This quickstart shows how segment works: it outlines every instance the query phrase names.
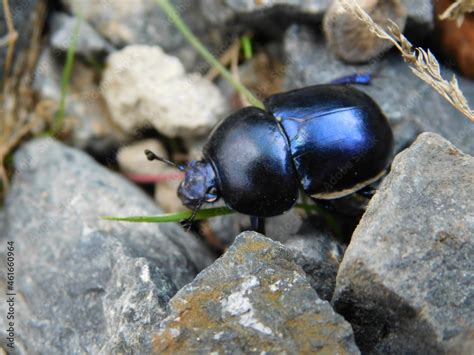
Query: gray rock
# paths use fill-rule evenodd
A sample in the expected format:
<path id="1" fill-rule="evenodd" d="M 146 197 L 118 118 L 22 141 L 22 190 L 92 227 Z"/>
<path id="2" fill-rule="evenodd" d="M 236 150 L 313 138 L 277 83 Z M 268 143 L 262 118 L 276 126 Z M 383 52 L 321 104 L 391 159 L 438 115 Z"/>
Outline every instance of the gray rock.
<path id="1" fill-rule="evenodd" d="M 128 353 L 132 351 L 141 353 L 150 351 L 150 336 L 165 314 L 165 306 L 176 290 L 192 280 L 195 275 L 214 259 L 199 241 L 176 224 L 165 225 L 120 223 L 99 219 L 105 215 L 153 215 L 161 213 L 160 209 L 136 187 L 117 175 L 100 166 L 82 152 L 67 147 L 50 139 L 36 139 L 23 146 L 15 155 L 15 177 L 5 204 L 6 225 L 4 239 L 14 241 L 16 249 L 16 288 L 18 299 L 17 343 L 28 353 L 41 353 L 46 349 L 51 353 Z M 2 322 L 1 329 L 6 329 Z"/>
<path id="2" fill-rule="evenodd" d="M 472 315 L 474 308 L 474 266 L 473 262 L 474 246 L 473 236 L 474 226 L 474 158 L 464 154 L 446 140 L 433 133 L 423 133 L 413 145 L 395 158 L 390 175 L 386 178 L 371 201 L 353 236 L 339 269 L 333 302 L 336 310 L 353 324 L 357 342 L 363 352 L 374 353 L 449 353 L 449 349 L 462 349 L 473 332 L 474 326 Z"/>
<path id="3" fill-rule="evenodd" d="M 160 45 L 166 52 L 181 58 L 186 68 L 196 71 L 196 64 L 204 70 L 207 66 L 203 65 L 197 53 L 184 39 L 154 0 L 120 1 L 98 1 L 88 0 L 84 1 L 62 0 L 63 4 L 76 16 L 82 13 L 85 19 L 105 38 L 116 46 L 121 47 L 132 44 Z M 220 31 L 216 27 L 212 28 L 208 27 L 203 15 L 199 10 L 199 1 L 194 1 L 177 0 L 172 2 L 194 34 L 202 38 L 208 48 L 215 49 L 221 46 L 227 47 L 220 35 Z"/>
<path id="4" fill-rule="evenodd" d="M 114 47 L 98 34 L 86 21 L 82 21 L 80 25 L 78 36 L 76 42 L 75 53 L 83 56 L 87 58 L 93 58 L 99 55 L 104 55 L 113 51 Z M 51 30 L 49 42 L 52 48 L 60 52 L 66 52 L 70 46 L 75 30 L 77 21 L 77 17 L 71 16 L 65 13 L 57 12 L 52 15 L 50 22 Z"/>
<path id="5" fill-rule="evenodd" d="M 331 300 L 335 288 L 337 271 L 342 258 L 345 247 L 340 243 L 333 236 L 323 225 L 311 225 L 302 221 L 301 209 L 293 208 L 285 214 L 266 219 L 266 236 L 275 241 L 279 241 L 295 254 L 295 261 L 305 272 L 311 285 L 323 300 Z M 234 241 L 237 234 L 250 228 L 249 217 L 238 213 L 219 217 L 212 218 L 207 221 L 212 231 L 223 246 L 230 246 Z M 208 232 L 205 228 L 204 233 Z"/>
<path id="6" fill-rule="evenodd" d="M 408 16 L 407 23 L 405 29 L 405 33 L 412 42 L 417 41 L 425 37 L 428 33 L 434 29 L 434 12 L 433 1 L 429 0 L 402 0 L 406 7 Z"/>
<path id="7" fill-rule="evenodd" d="M 262 19 L 269 15 L 273 15 L 280 13 L 295 17 L 296 18 L 305 15 L 321 19 L 324 13 L 330 4 L 332 0 L 282 0 L 258 2 L 250 0 L 202 0 L 201 5 L 204 14 L 211 23 L 224 23 L 232 21 L 243 21 L 251 23 L 258 18 Z"/>
<path id="8" fill-rule="evenodd" d="M 345 247 L 336 240 L 331 234 L 326 231 L 312 228 L 305 228 L 300 235 L 296 235 L 284 243 L 287 248 L 292 251 L 295 257 L 295 261 L 305 272 L 312 287 L 318 294 L 321 299 L 330 301 L 333 295 L 336 283 L 337 272 L 344 253 Z"/>
<path id="9" fill-rule="evenodd" d="M 371 85 L 365 86 L 358 85 L 357 88 L 369 94 L 381 107 L 388 117 L 394 131 L 396 152 L 405 147 L 414 140 L 419 133 L 429 131 L 441 134 L 467 153 L 474 154 L 474 126 L 459 112 L 455 109 L 441 96 L 412 73 L 408 65 L 403 61 L 398 53 L 390 53 L 385 57 L 365 65 L 354 66 L 343 63 L 336 58 L 326 47 L 323 36 L 311 32 L 307 27 L 293 26 L 288 30 L 285 40 L 286 62 L 287 66 L 286 81 L 285 85 L 287 89 L 299 88 L 311 85 L 326 83 L 337 78 L 356 73 L 371 71 L 374 77 Z M 458 77 L 459 85 L 467 99 L 474 97 L 474 86 L 471 81 Z M 445 78 L 450 78 L 452 74 L 447 68 L 442 71 Z"/>
<path id="10" fill-rule="evenodd" d="M 214 25 L 227 25 L 231 24 L 238 27 L 255 27 L 274 36 L 284 30 L 286 26 L 292 23 L 309 23 L 318 24 L 322 19 L 324 14 L 331 4 L 333 0 L 287 0 L 265 1 L 260 2 L 252 0 L 201 0 L 201 11 L 207 20 Z M 408 18 L 407 27 L 407 33 L 417 39 L 421 38 L 434 28 L 433 13 L 433 6 L 431 0 L 422 0 L 418 1 L 410 0 L 401 1 L 406 5 Z"/>
<path id="11" fill-rule="evenodd" d="M 350 325 L 334 312 L 326 301 L 321 300 L 307 282 L 304 272 L 293 262 L 293 254 L 280 244 L 253 232 L 247 232 L 240 235 L 226 253 L 212 265 L 199 274 L 194 281 L 180 290 L 170 302 L 170 314 L 162 323 L 159 331 L 154 338 L 154 351 L 161 354 L 172 353 L 191 353 L 206 354 L 213 352 L 238 354 L 263 352 L 276 353 L 359 353 L 354 341 Z"/>

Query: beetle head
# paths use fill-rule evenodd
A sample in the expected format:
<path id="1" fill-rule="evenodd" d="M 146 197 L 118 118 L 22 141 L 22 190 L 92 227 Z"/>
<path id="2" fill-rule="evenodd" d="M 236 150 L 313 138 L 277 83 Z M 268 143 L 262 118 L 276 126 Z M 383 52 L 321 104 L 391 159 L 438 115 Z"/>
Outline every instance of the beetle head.
<path id="1" fill-rule="evenodd" d="M 220 196 L 217 187 L 216 177 L 213 169 L 210 163 L 205 161 L 199 161 L 193 160 L 185 167 L 185 176 L 178 189 L 178 195 L 184 205 L 191 209 L 193 209 L 205 202 L 215 202 Z"/>

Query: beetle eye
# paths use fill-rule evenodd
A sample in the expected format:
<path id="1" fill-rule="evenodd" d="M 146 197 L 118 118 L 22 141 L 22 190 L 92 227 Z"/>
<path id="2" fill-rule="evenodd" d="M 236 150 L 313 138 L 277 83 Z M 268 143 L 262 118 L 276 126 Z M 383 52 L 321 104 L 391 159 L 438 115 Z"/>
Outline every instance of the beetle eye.
<path id="1" fill-rule="evenodd" d="M 218 192 L 216 187 L 211 187 L 207 190 L 206 195 L 206 201 L 209 202 L 215 202 L 218 198 Z"/>

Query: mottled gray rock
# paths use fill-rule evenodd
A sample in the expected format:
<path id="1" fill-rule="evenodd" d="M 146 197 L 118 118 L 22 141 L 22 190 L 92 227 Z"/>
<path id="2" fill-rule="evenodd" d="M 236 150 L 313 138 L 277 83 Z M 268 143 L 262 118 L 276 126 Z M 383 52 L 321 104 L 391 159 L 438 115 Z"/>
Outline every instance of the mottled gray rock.
<path id="1" fill-rule="evenodd" d="M 186 68 L 196 71 L 197 62 L 203 70 L 208 66 L 203 66 L 198 54 L 185 40 L 181 34 L 170 21 L 154 0 L 116 1 L 104 1 L 86 0 L 80 1 L 62 0 L 63 4 L 75 15 L 83 14 L 85 20 L 89 22 L 101 35 L 113 44 L 119 47 L 135 44 L 160 45 L 166 52 L 181 58 Z M 172 2 L 194 34 L 201 38 L 208 48 L 218 48 L 223 45 L 228 46 L 221 37 L 220 32 L 216 27 L 208 27 L 203 15 L 199 10 L 199 1 L 177 0 Z"/>
<path id="2" fill-rule="evenodd" d="M 321 299 L 330 301 L 333 295 L 336 283 L 337 272 L 344 253 L 344 246 L 337 241 L 331 234 L 323 230 L 317 230 L 313 228 L 305 228 L 298 236 L 297 234 L 283 244 L 292 251 L 295 257 L 295 261 L 305 272 L 312 287 L 318 294 Z"/>
<path id="3" fill-rule="evenodd" d="M 80 25 L 79 32 L 76 41 L 75 53 L 83 56 L 87 58 L 94 58 L 95 56 L 108 54 L 114 50 L 114 47 L 98 34 L 86 21 L 82 21 Z M 71 16 L 65 13 L 57 12 L 52 15 L 50 22 L 51 32 L 49 42 L 52 48 L 60 52 L 66 52 L 70 46 L 75 30 L 77 21 L 77 17 Z"/>
<path id="4" fill-rule="evenodd" d="M 282 215 L 266 219 L 266 236 L 271 239 L 280 242 L 294 253 L 295 261 L 305 272 L 311 285 L 317 292 L 320 298 L 327 300 L 331 300 L 335 286 L 337 271 L 345 249 L 322 224 L 311 225 L 307 223 L 303 223 L 302 210 L 294 208 Z M 249 217 L 241 214 L 232 214 L 214 218 L 208 220 L 209 225 L 214 234 L 223 246 L 230 246 L 234 241 L 237 234 L 250 228 Z"/>
<path id="5" fill-rule="evenodd" d="M 408 65 L 403 61 L 398 53 L 390 53 L 385 57 L 365 65 L 354 66 L 346 64 L 338 60 L 326 47 L 323 36 L 312 32 L 307 28 L 293 25 L 287 32 L 285 44 L 287 70 L 285 88 L 292 89 L 317 84 L 327 83 L 337 78 L 356 73 L 371 71 L 374 77 L 371 85 L 365 86 L 358 85 L 357 88 L 369 94 L 381 107 L 388 117 L 394 131 L 396 152 L 404 148 L 415 139 L 418 134 L 425 131 L 431 131 L 440 134 L 448 139 L 465 152 L 474 154 L 474 126 L 466 118 L 435 91 L 412 73 Z M 474 86 L 471 81 L 458 77 L 460 87 L 468 99 L 474 97 Z M 450 78 L 452 74 L 448 69 L 444 69 L 443 73 L 446 78 Z"/>
<path id="6" fill-rule="evenodd" d="M 334 0 L 287 0 L 265 1 L 243 0 L 201 0 L 201 11 L 205 17 L 211 24 L 218 25 L 232 24 L 234 26 L 247 28 L 250 27 L 256 27 L 260 32 L 264 31 L 273 36 L 281 32 L 288 25 L 292 23 L 308 23 L 317 24 L 322 20 L 323 16 L 333 1 Z M 408 18 L 407 27 L 407 33 L 419 40 L 434 28 L 433 13 L 433 8 L 431 0 L 401 0 L 406 5 Z"/>
<path id="7" fill-rule="evenodd" d="M 395 158 L 390 175 L 386 178 L 371 201 L 353 236 L 339 269 L 333 302 L 336 309 L 353 325 L 357 343 L 363 351 L 370 353 L 449 353 L 449 349 L 464 349 L 474 329 L 473 311 L 474 307 L 474 242 L 473 238 L 474 222 L 474 158 L 464 154 L 443 138 L 433 133 L 423 133 L 413 145 Z"/>
<path id="8" fill-rule="evenodd" d="M 240 235 L 226 253 L 212 265 L 199 274 L 194 281 L 180 290 L 170 302 L 170 315 L 162 322 L 160 331 L 154 337 L 154 351 L 159 354 L 172 353 L 193 353 L 206 354 L 214 352 L 234 354 L 265 352 L 274 353 L 359 353 L 354 341 L 350 325 L 334 312 L 326 301 L 322 301 L 308 283 L 302 270 L 294 263 L 292 253 L 280 244 L 253 232 L 247 232 Z"/>
<path id="9" fill-rule="evenodd" d="M 212 23 L 224 23 L 232 21 L 252 23 L 259 18 L 262 19 L 270 15 L 274 15 L 278 13 L 297 18 L 301 16 L 312 16 L 320 20 L 325 12 L 332 0 L 287 0 L 265 1 L 259 2 L 251 0 L 203 0 L 201 3 L 202 10 L 207 19 Z"/>
<path id="10" fill-rule="evenodd" d="M 15 279 L 18 298 L 17 341 L 26 353 L 41 353 L 46 349 L 51 353 L 111 353 L 150 352 L 150 335 L 164 316 L 164 308 L 175 291 L 192 280 L 195 274 L 214 260 L 199 241 L 176 224 L 165 225 L 120 223 L 99 219 L 105 215 L 153 215 L 161 213 L 160 209 L 136 187 L 118 175 L 103 168 L 82 152 L 67 147 L 50 139 L 38 139 L 25 144 L 15 155 L 15 176 L 5 204 L 6 223 L 4 239 L 15 241 L 17 270 Z M 1 329 L 6 329 L 3 323 Z"/>
<path id="11" fill-rule="evenodd" d="M 160 47 L 156 46 L 133 45 L 116 52 L 109 56 L 101 84 L 102 93 L 108 105 L 113 120 L 127 132 L 133 133 L 136 129 L 150 124 L 163 134 L 172 137 L 191 137 L 207 134 L 223 116 L 227 110 L 226 103 L 222 95 L 214 84 L 198 74 L 186 74 L 183 66 L 178 58 L 165 54 Z"/>

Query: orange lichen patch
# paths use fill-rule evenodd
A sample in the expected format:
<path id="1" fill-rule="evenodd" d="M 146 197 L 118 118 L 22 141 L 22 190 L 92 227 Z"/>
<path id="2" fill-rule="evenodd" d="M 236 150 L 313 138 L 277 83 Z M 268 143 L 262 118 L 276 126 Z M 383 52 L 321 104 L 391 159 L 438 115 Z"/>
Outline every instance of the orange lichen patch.
<path id="1" fill-rule="evenodd" d="M 293 353 L 297 348 L 300 353 L 309 353 L 319 349 L 341 353 L 356 349 L 349 326 L 339 317 L 334 314 L 328 304 L 319 300 L 315 292 L 311 288 L 302 270 L 294 262 L 291 254 L 279 244 L 261 236 L 250 233 L 239 238 L 221 258 L 197 277 L 194 281 L 179 292 L 170 302 L 170 315 L 160 325 L 160 330 L 153 339 L 153 351 L 158 354 L 227 352 L 238 351 L 245 353 L 252 353 L 269 351 L 273 353 Z"/>
<path id="2" fill-rule="evenodd" d="M 294 319 L 287 321 L 285 325 L 288 331 L 294 339 L 296 344 L 300 346 L 297 351 L 299 353 L 314 353 L 317 344 L 321 344 L 321 348 L 317 350 L 318 354 L 347 354 L 339 339 L 344 335 L 341 331 L 340 325 L 336 325 L 326 320 L 322 319 L 321 315 L 315 313 L 311 314 L 306 313 Z"/>

